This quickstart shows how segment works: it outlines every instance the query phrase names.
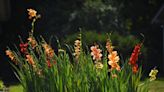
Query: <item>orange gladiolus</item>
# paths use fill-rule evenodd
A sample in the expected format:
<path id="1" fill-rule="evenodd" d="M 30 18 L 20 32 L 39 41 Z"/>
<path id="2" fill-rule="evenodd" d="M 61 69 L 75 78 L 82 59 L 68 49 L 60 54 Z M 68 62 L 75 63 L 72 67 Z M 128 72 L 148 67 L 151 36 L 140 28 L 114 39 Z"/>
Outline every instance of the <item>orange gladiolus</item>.
<path id="1" fill-rule="evenodd" d="M 50 46 L 46 43 L 42 44 L 43 47 L 47 56 L 47 58 L 51 58 L 54 57 L 54 53 L 55 54 L 53 49 L 50 47 L 52 46 Z"/>
<path id="2" fill-rule="evenodd" d="M 111 70 L 115 69 L 119 71 L 120 71 L 120 66 L 118 64 L 119 60 L 119 56 L 117 56 L 117 51 L 112 51 L 112 53 L 108 55 L 108 59 L 109 59 L 108 63 L 111 67 Z"/>
<path id="3" fill-rule="evenodd" d="M 27 39 L 31 45 L 33 49 L 37 46 L 37 42 L 36 41 L 33 37 L 30 37 Z"/>
<path id="4" fill-rule="evenodd" d="M 137 64 L 133 66 L 132 65 L 132 69 L 133 73 L 137 73 L 138 71 L 138 65 Z"/>
<path id="5" fill-rule="evenodd" d="M 111 53 L 112 52 L 114 47 L 113 48 L 112 44 L 108 38 L 106 45 L 106 48 L 109 53 Z"/>
<path id="6" fill-rule="evenodd" d="M 9 50 L 7 50 L 5 51 L 7 56 L 16 64 L 17 64 L 17 62 L 13 52 Z"/>
<path id="7" fill-rule="evenodd" d="M 29 19 L 33 19 L 31 18 L 38 16 L 36 15 L 37 13 L 38 12 L 33 9 L 27 9 L 29 17 Z"/>
<path id="8" fill-rule="evenodd" d="M 35 63 L 33 57 L 30 55 L 26 55 L 26 59 L 30 65 L 31 64 L 34 68 L 35 67 Z"/>

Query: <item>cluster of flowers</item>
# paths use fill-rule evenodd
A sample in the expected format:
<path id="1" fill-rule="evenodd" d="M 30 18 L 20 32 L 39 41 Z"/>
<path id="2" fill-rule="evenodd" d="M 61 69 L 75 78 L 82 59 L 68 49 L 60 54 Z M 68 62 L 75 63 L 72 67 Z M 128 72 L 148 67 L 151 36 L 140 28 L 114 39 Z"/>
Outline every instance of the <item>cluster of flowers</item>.
<path id="1" fill-rule="evenodd" d="M 122 71 L 121 70 L 119 63 L 120 58 L 119 57 L 117 51 L 112 50 L 114 49 L 114 45 L 113 47 L 112 44 L 110 40 L 108 39 L 106 43 L 106 48 L 108 52 L 108 64 L 111 68 L 110 67 L 109 71 L 115 70 L 114 69 L 118 71 Z M 93 56 L 93 60 L 95 60 L 95 66 L 98 68 L 102 69 L 103 67 L 103 65 L 101 61 L 102 55 L 102 49 L 101 51 L 98 47 L 100 46 L 96 45 L 91 47 L 91 52 L 92 50 L 91 55 Z M 129 61 L 129 63 L 132 67 L 132 69 L 133 73 L 137 73 L 138 69 L 138 66 L 136 62 L 137 62 L 139 53 L 140 53 L 141 45 L 141 44 L 139 45 L 137 44 L 134 49 Z M 115 74 L 114 75 L 115 77 Z"/>
<path id="2" fill-rule="evenodd" d="M 112 43 L 110 39 L 108 39 L 106 43 L 106 49 L 108 53 L 108 64 L 111 68 L 109 69 L 110 73 L 112 70 L 122 71 L 121 70 L 119 63 L 120 58 L 119 57 L 117 51 L 114 50 L 114 46 L 112 46 Z M 102 50 L 100 49 L 98 45 L 95 45 L 90 47 L 91 53 L 91 55 L 94 61 L 95 67 L 98 69 L 102 69 L 103 67 L 103 63 L 101 62 L 103 54 L 102 55 Z M 134 49 L 129 60 L 129 65 L 131 65 L 132 69 L 132 71 L 135 75 L 138 71 L 138 64 L 137 64 L 139 53 L 140 55 L 140 50 L 143 43 L 139 43 L 141 44 L 137 44 Z M 75 48 L 74 46 L 75 51 L 74 51 L 75 53 L 74 54 L 77 59 L 80 55 L 81 47 L 81 42 L 80 40 L 76 40 L 75 43 Z M 113 77 L 117 77 L 117 75 L 116 74 L 112 74 Z"/>
<path id="3" fill-rule="evenodd" d="M 23 53 L 25 57 L 27 62 L 34 68 L 36 68 L 37 67 L 35 62 L 34 59 L 33 55 L 30 54 L 28 50 L 28 48 L 29 44 L 32 48 L 33 49 L 37 49 L 38 44 L 34 37 L 33 36 L 33 30 L 31 30 L 28 40 L 28 43 L 23 43 L 23 41 L 20 45 L 20 49 L 21 53 Z M 110 67 L 109 71 L 112 72 L 114 70 L 121 71 L 121 66 L 120 68 L 119 61 L 120 59 L 118 54 L 116 50 L 114 50 L 114 46 L 113 46 L 111 41 L 109 38 L 106 43 L 106 49 L 108 54 L 107 59 L 108 57 L 108 64 Z M 95 67 L 100 70 L 103 68 L 103 62 L 101 61 L 103 56 L 102 51 L 99 47 L 98 45 L 95 45 L 90 47 L 91 52 L 91 56 L 93 57 Z M 137 64 L 139 53 L 140 55 L 140 50 L 142 46 L 143 43 L 140 43 L 136 45 L 131 56 L 129 60 L 129 65 L 131 65 L 132 69 L 132 71 L 134 74 L 138 72 L 138 64 Z M 55 65 L 56 63 L 56 62 L 54 58 L 55 53 L 51 46 L 45 42 L 42 44 L 42 48 L 43 48 L 46 55 L 46 62 L 48 67 L 51 68 L 54 63 Z M 81 35 L 78 40 L 75 41 L 74 48 L 74 52 L 73 54 L 77 60 L 80 56 L 82 50 Z M 35 19 L 41 18 L 39 17 L 41 16 L 36 13 L 38 12 L 32 9 L 27 9 L 30 21 L 31 20 L 33 20 L 34 23 L 37 20 Z M 6 49 L 6 54 L 11 60 L 12 61 L 17 65 L 18 63 L 16 59 L 15 53 L 12 51 L 8 49 L 7 51 Z M 149 75 L 150 77 L 151 75 L 151 80 L 152 80 L 156 79 L 156 75 L 158 71 L 159 70 L 153 69 Z M 117 77 L 117 75 L 116 74 L 112 74 L 113 77 Z M 39 69 L 38 71 L 40 71 Z M 39 54 L 39 51 L 38 52 Z M 53 61 L 53 64 L 52 63 Z"/>
<path id="4" fill-rule="evenodd" d="M 28 47 L 30 46 L 37 51 L 38 47 L 37 49 L 38 44 L 36 40 L 33 36 L 33 30 L 31 30 L 30 34 L 29 32 L 29 37 L 27 38 L 28 42 L 26 43 L 21 42 L 19 46 L 20 47 L 20 51 L 24 56 L 25 57 L 27 62 L 35 69 L 36 69 L 39 74 L 40 74 L 40 71 L 42 70 L 38 69 L 37 68 L 34 57 L 32 57 L 34 56 L 30 54 L 29 51 Z M 55 52 L 54 54 L 54 50 L 51 48 L 52 47 L 45 42 L 42 43 L 42 48 L 43 48 L 46 55 L 46 61 L 47 65 L 49 68 L 52 67 L 52 63 L 49 61 L 53 61 L 55 65 L 56 61 L 53 59 Z M 36 13 L 38 12 L 32 9 L 27 9 L 29 17 L 29 19 L 33 21 L 33 24 L 36 20 L 36 19 L 40 18 L 40 15 Z M 12 61 L 17 65 L 18 64 L 18 60 L 16 58 L 16 54 L 15 52 L 10 50 L 9 48 L 7 51 L 6 49 L 6 54 L 11 60 Z M 39 50 L 38 53 L 40 53 Z"/>

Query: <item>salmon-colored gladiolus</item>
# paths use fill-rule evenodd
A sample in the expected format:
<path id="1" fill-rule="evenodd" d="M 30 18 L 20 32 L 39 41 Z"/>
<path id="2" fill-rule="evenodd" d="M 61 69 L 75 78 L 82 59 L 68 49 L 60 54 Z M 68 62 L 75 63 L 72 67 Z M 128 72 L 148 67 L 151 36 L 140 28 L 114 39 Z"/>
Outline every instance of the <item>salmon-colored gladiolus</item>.
<path id="1" fill-rule="evenodd" d="M 118 63 L 120 59 L 118 55 L 117 56 L 117 51 L 113 51 L 108 55 L 108 59 L 109 59 L 108 63 L 111 67 L 111 70 L 115 69 L 119 71 L 120 71 L 120 65 L 119 67 Z"/>
<path id="2" fill-rule="evenodd" d="M 96 62 L 101 60 L 102 54 L 100 53 L 103 51 L 98 48 L 98 45 L 94 46 L 91 46 L 90 50 L 91 48 L 91 55 L 93 56 L 93 60 L 97 61 Z"/>

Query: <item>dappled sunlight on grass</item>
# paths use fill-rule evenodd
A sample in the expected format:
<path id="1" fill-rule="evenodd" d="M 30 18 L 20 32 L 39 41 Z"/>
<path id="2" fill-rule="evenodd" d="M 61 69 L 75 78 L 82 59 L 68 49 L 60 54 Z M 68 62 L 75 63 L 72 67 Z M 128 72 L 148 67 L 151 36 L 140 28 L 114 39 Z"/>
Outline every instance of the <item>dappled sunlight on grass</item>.
<path id="1" fill-rule="evenodd" d="M 158 80 L 153 81 L 148 84 L 148 87 L 147 85 L 143 85 L 138 88 L 141 89 L 137 91 L 139 92 L 144 92 L 144 90 L 147 86 L 149 91 L 147 92 L 164 92 L 164 80 L 162 79 L 156 79 Z"/>
<path id="2" fill-rule="evenodd" d="M 23 92 L 23 87 L 20 85 L 14 85 L 9 87 L 9 92 Z"/>
<path id="3" fill-rule="evenodd" d="M 160 81 L 158 80 L 156 81 L 155 81 L 149 84 L 149 92 L 164 92 L 164 81 Z"/>
<path id="4" fill-rule="evenodd" d="M 147 92 L 164 92 L 164 80 L 158 80 L 151 82 L 149 85 L 149 91 Z M 23 87 L 20 85 L 14 85 L 9 87 L 9 92 L 23 92 Z M 143 87 L 146 85 L 141 86 Z"/>

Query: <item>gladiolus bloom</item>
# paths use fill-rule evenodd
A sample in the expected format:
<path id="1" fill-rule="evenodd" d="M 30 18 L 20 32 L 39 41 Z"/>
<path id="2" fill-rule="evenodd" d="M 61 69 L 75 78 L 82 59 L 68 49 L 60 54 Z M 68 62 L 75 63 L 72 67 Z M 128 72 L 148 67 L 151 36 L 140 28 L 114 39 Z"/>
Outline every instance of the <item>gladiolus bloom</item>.
<path id="1" fill-rule="evenodd" d="M 47 58 L 52 58 L 54 55 L 55 54 L 53 49 L 46 43 L 42 44 L 43 47 L 47 56 Z"/>
<path id="2" fill-rule="evenodd" d="M 100 62 L 96 62 L 95 67 L 98 69 L 102 69 L 103 68 L 103 64 Z"/>
<path id="3" fill-rule="evenodd" d="M 30 65 L 31 64 L 34 68 L 35 67 L 35 63 L 32 56 L 30 55 L 26 55 L 26 59 Z"/>
<path id="4" fill-rule="evenodd" d="M 33 37 L 30 37 L 27 39 L 31 45 L 33 49 L 37 46 L 37 42 L 36 41 Z"/>
<path id="5" fill-rule="evenodd" d="M 74 45 L 76 46 L 74 48 L 75 50 L 74 56 L 76 57 L 77 60 L 79 58 L 81 50 L 81 41 L 80 40 L 76 40 Z"/>
<path id="6" fill-rule="evenodd" d="M 138 71 L 138 67 L 137 63 L 138 57 L 140 53 L 140 51 L 142 44 L 137 44 L 134 49 L 132 54 L 131 55 L 129 62 L 130 65 L 132 65 L 132 69 L 133 73 L 137 73 Z"/>
<path id="7" fill-rule="evenodd" d="M 112 52 L 114 47 L 113 47 L 111 42 L 109 41 L 111 40 L 107 40 L 106 47 L 107 50 L 110 54 Z"/>
<path id="8" fill-rule="evenodd" d="M 24 43 L 26 44 L 22 43 L 18 46 L 20 46 L 20 51 L 25 54 L 27 54 L 27 51 L 28 43 Z"/>
<path id="9" fill-rule="evenodd" d="M 111 70 L 115 69 L 119 71 L 120 71 L 120 66 L 118 64 L 120 58 L 119 57 L 117 54 L 117 51 L 111 51 L 113 52 L 109 54 L 108 57 L 109 60 L 108 63 L 111 67 Z"/>
<path id="10" fill-rule="evenodd" d="M 133 66 L 132 65 L 132 69 L 133 73 L 137 73 L 138 71 L 138 65 L 137 64 Z"/>
<path id="11" fill-rule="evenodd" d="M 50 61 L 49 59 L 47 62 L 48 69 L 49 68 L 53 67 L 52 66 L 51 62 Z"/>
<path id="12" fill-rule="evenodd" d="M 138 56 L 140 53 L 141 44 L 137 44 L 134 49 L 132 54 L 131 55 L 129 62 L 130 65 L 135 65 L 138 59 Z"/>
<path id="13" fill-rule="evenodd" d="M 31 18 L 36 17 L 37 11 L 36 11 L 33 9 L 27 9 L 29 17 L 29 19 L 33 19 Z"/>
<path id="14" fill-rule="evenodd" d="M 152 81 L 156 79 L 156 76 L 158 72 L 158 70 L 154 68 L 154 70 L 153 68 L 149 74 L 150 78 L 150 81 Z"/>
<path id="15" fill-rule="evenodd" d="M 16 64 L 17 64 L 17 61 L 16 60 L 13 52 L 9 50 L 7 50 L 5 51 L 7 56 Z"/>
<path id="16" fill-rule="evenodd" d="M 92 52 L 91 53 L 92 57 L 93 55 L 93 60 L 100 61 L 102 56 L 101 52 L 103 51 L 99 49 L 98 50 L 98 46 L 92 46 L 91 49 Z"/>

